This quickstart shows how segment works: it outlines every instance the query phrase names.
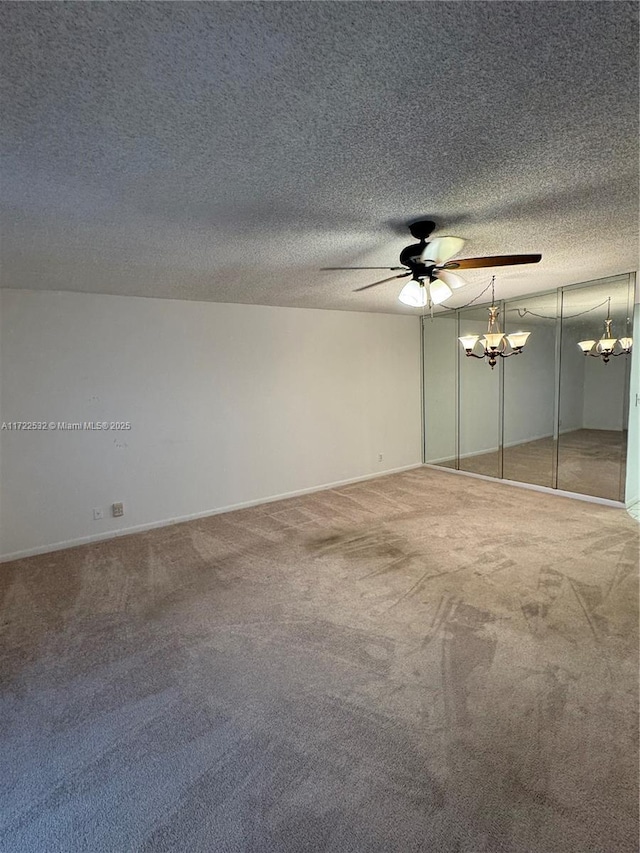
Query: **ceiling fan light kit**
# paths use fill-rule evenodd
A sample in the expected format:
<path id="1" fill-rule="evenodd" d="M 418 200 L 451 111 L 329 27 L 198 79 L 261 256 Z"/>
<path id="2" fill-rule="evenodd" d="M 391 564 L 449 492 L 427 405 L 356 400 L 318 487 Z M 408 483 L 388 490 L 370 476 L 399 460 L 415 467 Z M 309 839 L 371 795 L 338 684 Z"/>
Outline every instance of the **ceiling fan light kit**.
<path id="1" fill-rule="evenodd" d="M 355 289 L 355 293 L 411 275 L 412 280 L 403 287 L 398 297 L 399 301 L 411 307 L 424 308 L 427 304 L 440 305 L 453 295 L 453 290 L 465 286 L 466 282 L 451 270 L 481 268 L 495 266 L 535 263 L 541 261 L 541 255 L 515 255 L 460 259 L 455 261 L 449 260 L 461 250 L 465 242 L 463 238 L 452 236 L 440 236 L 427 243 L 427 239 L 437 224 L 430 220 L 418 220 L 409 224 L 409 231 L 419 242 L 405 247 L 399 255 L 400 267 L 342 267 L 322 268 L 326 271 L 378 269 L 393 271 L 398 274 Z"/>

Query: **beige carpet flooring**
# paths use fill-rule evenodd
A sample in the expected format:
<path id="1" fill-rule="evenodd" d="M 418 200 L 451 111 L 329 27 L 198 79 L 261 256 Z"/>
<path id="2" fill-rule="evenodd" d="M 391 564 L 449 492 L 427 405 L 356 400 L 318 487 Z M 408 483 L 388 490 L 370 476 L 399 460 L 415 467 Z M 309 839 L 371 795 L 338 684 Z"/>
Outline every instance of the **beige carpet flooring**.
<path id="1" fill-rule="evenodd" d="M 424 468 L 311 495 L 6 564 L 0 567 L 2 599 L 2 773 L 0 777 L 0 850 L 33 853 L 158 851 L 284 853 L 635 853 L 638 848 L 637 690 L 638 686 L 638 525 L 623 511 Z"/>
<path id="2" fill-rule="evenodd" d="M 624 486 L 626 462 L 626 433 L 617 431 L 581 429 L 560 435 L 558 453 L 558 489 L 624 502 Z M 553 455 L 555 451 L 553 438 L 546 438 L 503 448 L 503 478 L 511 480 L 553 488 Z M 499 477 L 499 456 L 497 451 L 465 457 L 460 460 L 460 470 L 494 477 Z M 455 468 L 455 459 L 442 463 L 442 467 Z"/>

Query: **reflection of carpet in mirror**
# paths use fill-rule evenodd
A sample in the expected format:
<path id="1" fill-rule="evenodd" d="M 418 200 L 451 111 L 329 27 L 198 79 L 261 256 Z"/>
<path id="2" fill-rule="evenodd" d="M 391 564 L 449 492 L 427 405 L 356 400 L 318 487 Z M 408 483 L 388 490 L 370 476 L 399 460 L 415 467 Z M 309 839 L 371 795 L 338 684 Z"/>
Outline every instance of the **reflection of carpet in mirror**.
<path id="1" fill-rule="evenodd" d="M 626 432 L 599 430 L 582 429 L 562 434 L 559 439 L 558 462 L 558 489 L 616 500 L 624 499 L 624 482 L 626 458 Z M 504 448 L 503 475 L 505 479 L 552 487 L 552 464 L 554 449 L 554 442 L 552 436 Z M 497 477 L 499 469 L 498 451 L 465 457 L 460 460 L 460 469 L 474 473 Z M 454 463 L 444 462 L 444 467 L 455 467 Z"/>

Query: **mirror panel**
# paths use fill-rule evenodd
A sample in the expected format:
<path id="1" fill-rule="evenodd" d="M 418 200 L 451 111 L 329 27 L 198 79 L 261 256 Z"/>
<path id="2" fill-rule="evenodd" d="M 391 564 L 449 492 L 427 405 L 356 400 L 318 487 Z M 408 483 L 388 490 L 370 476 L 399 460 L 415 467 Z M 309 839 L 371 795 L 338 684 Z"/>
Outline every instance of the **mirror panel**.
<path id="1" fill-rule="evenodd" d="M 426 463 L 452 468 L 457 468 L 457 442 L 456 435 L 457 405 L 457 369 L 458 365 L 457 318 L 455 312 L 435 318 L 425 318 L 423 322 L 424 386 L 424 458 Z"/>
<path id="2" fill-rule="evenodd" d="M 521 354 L 499 359 L 493 371 L 487 360 L 467 357 L 457 338 L 467 335 L 482 336 L 487 332 L 488 304 L 439 313 L 423 322 L 425 462 L 474 473 L 620 501 L 625 499 L 626 462 L 631 356 L 620 352 L 619 342 L 607 362 L 599 356 L 584 353 L 578 343 L 592 340 L 595 346 L 605 335 L 605 318 L 610 317 L 612 339 L 632 337 L 634 274 L 628 274 L 538 294 L 511 299 L 501 304 L 501 326 L 508 335 L 519 331 L 531 333 Z M 632 475 L 630 498 L 637 490 Z M 483 351 L 476 344 L 475 353 Z"/>
<path id="3" fill-rule="evenodd" d="M 495 367 L 491 368 L 486 359 L 479 360 L 465 355 L 458 341 L 460 351 L 458 400 L 459 470 L 501 478 L 500 379 L 503 359 L 499 359 Z M 458 337 L 465 335 L 483 335 L 487 332 L 488 312 L 486 307 L 475 307 L 459 311 Z M 480 352 L 480 347 L 476 347 L 476 352 Z"/>
<path id="4" fill-rule="evenodd" d="M 550 293 L 537 296 L 525 297 L 504 302 L 504 330 L 508 333 L 527 331 L 531 333 L 521 354 L 511 356 L 504 360 L 503 478 L 553 488 L 555 471 L 556 375 L 555 365 L 556 359 L 557 293 Z"/>
<path id="5" fill-rule="evenodd" d="M 562 331 L 560 385 L 560 417 L 558 447 L 558 467 L 557 488 L 565 490 L 615 500 L 624 500 L 624 488 L 628 417 L 629 355 L 612 355 L 606 363 L 602 356 L 583 354 L 578 342 L 592 340 L 596 342 L 606 336 L 605 320 L 610 315 L 612 338 L 631 336 L 630 276 L 625 275 L 585 286 L 566 288 L 562 294 Z"/>

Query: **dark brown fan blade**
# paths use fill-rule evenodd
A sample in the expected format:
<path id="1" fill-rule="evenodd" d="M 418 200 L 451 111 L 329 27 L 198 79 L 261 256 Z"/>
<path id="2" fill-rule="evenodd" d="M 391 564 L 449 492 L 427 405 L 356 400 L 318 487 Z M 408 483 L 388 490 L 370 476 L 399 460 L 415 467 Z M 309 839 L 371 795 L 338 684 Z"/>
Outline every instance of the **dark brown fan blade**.
<path id="1" fill-rule="evenodd" d="M 511 265 L 538 263 L 542 258 L 541 254 L 532 254 L 526 255 L 521 255 L 493 256 L 455 260 L 448 262 L 440 267 L 443 269 L 465 269 Z"/>
<path id="2" fill-rule="evenodd" d="M 350 270 L 387 270 L 393 271 L 407 269 L 401 266 L 397 267 L 373 267 L 343 267 L 321 268 L 320 272 L 321 271 Z"/>
<path id="3" fill-rule="evenodd" d="M 352 292 L 359 292 L 393 280 L 405 277 L 412 273 L 408 271 L 399 275 L 395 275 L 362 287 L 356 289 Z"/>

